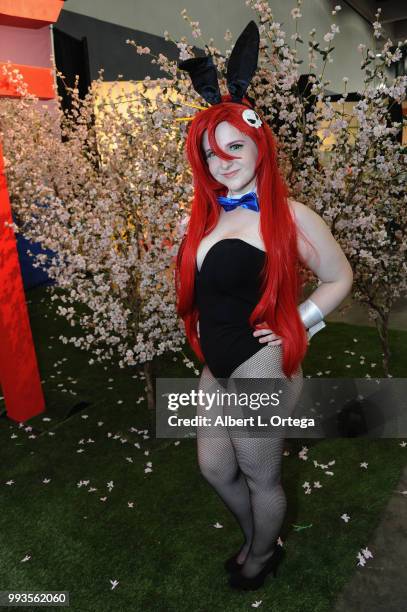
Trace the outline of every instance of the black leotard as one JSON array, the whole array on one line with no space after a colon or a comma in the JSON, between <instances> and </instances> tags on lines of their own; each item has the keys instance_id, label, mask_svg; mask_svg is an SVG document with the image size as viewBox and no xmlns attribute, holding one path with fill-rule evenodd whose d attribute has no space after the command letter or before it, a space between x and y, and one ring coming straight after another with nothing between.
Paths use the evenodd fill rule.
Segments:
<instances>
[{"instance_id":1,"label":"black leotard","mask_svg":"<svg viewBox=\"0 0 407 612\"><path fill-rule=\"evenodd\" d=\"M207 365L214 376L218 378L228 378L237 367L265 346L253 334L254 329L249 325L249 316L260 298L260 274L266 255L264 251L239 238L226 238L218 241L210 248L205 257L199 272L196 267L195 294L199 317L200 343Z\"/></svg>"}]
</instances>

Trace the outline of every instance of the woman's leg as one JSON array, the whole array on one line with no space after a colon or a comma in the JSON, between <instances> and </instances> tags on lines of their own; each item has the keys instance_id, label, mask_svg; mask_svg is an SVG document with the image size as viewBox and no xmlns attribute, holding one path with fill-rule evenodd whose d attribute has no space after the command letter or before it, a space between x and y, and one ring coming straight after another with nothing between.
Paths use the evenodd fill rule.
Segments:
<instances>
[{"instance_id":1,"label":"woman's leg","mask_svg":"<svg viewBox=\"0 0 407 612\"><path fill-rule=\"evenodd\" d=\"M210 427L198 426L197 431L197 445L198 461L201 473L212 486L235 517L239 524L246 539L237 558L237 563L243 563L251 546L253 534L253 519L251 510L249 489L246 480L239 468L234 450L227 427ZM213 376L206 365L201 375L199 386L204 392L213 393L218 389L222 390L218 382ZM212 418L213 424L217 416L223 415L223 408L214 402L210 410L205 410L205 406L198 406L198 415L203 415Z\"/></svg>"},{"instance_id":2,"label":"woman's leg","mask_svg":"<svg viewBox=\"0 0 407 612\"><path fill-rule=\"evenodd\" d=\"M279 535L286 511L286 497L281 484L281 466L284 443L284 437L267 435L260 436L253 431L237 432L230 429L230 433L239 466L245 476L250 492L254 529L252 545L241 572L245 576L249 578L257 574L263 567L268 558L272 555ZM284 416L292 414L302 388L302 374L301 369L290 382L285 378L281 368L282 346L266 346L238 367L228 380L237 393L269 392L274 393L280 387L284 388L277 411ZM258 381L252 379L263 379Z\"/></svg>"},{"instance_id":3,"label":"woman's leg","mask_svg":"<svg viewBox=\"0 0 407 612\"><path fill-rule=\"evenodd\" d=\"M286 497L280 481L281 473L281 462L284 442L284 438L236 438L234 442L239 465L244 474L250 491L250 495L254 527L254 533L251 548L241 572L244 576L251 577L257 574L262 568L274 550L286 512Z\"/></svg>"}]
</instances>

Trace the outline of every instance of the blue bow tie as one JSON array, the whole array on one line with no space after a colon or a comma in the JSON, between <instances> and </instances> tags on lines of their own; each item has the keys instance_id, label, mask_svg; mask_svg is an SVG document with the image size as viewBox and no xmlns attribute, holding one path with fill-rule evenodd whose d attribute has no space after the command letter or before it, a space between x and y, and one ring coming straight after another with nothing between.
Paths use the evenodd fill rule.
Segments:
<instances>
[{"instance_id":1,"label":"blue bow tie","mask_svg":"<svg viewBox=\"0 0 407 612\"><path fill-rule=\"evenodd\" d=\"M226 212L230 211L240 206L244 208L259 212L259 205L257 195L255 192L250 192L245 194L239 198L217 197L218 203L223 207Z\"/></svg>"}]
</instances>

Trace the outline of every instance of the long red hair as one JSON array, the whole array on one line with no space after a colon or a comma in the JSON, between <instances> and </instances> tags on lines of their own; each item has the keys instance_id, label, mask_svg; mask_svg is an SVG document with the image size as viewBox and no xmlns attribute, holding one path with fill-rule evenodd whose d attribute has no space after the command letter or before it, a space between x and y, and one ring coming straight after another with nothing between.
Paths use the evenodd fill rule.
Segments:
<instances>
[{"instance_id":1,"label":"long red hair","mask_svg":"<svg viewBox=\"0 0 407 612\"><path fill-rule=\"evenodd\" d=\"M302 283L299 271L299 256L297 246L297 231L287 200L287 187L278 170L275 140L269 127L264 121L260 128L251 127L242 117L242 112L247 106L230 102L230 96L223 96L222 102L196 114L189 127L186 145L187 156L193 173L194 195L189 223L177 255L175 280L177 296L177 312L184 322L188 341L200 361L205 362L197 333L198 311L195 303L194 286L197 249L203 237L215 228L221 210L216 198L226 193L226 188L211 176L203 153L202 142L203 132L207 130L210 147L215 154L224 159L235 159L220 149L215 139L215 129L219 123L226 121L253 140L259 149L256 167L257 188L260 210L260 231L265 246L266 256L261 278L262 297L252 312L249 321L252 327L263 322L283 339L283 371L288 378L296 372L306 352L307 344L305 329L297 310Z\"/></svg>"}]
</instances>

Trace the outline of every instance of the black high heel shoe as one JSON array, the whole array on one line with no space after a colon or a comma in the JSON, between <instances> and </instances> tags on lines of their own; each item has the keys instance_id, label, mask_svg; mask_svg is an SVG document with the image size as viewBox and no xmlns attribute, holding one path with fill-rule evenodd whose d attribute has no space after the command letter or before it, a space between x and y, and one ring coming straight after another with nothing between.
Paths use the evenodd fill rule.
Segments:
<instances>
[{"instance_id":1,"label":"black high heel shoe","mask_svg":"<svg viewBox=\"0 0 407 612\"><path fill-rule=\"evenodd\" d=\"M232 588L242 590L257 590L263 585L267 575L271 573L276 576L278 566L280 563L285 553L284 549L281 546L277 545L273 553L266 563L262 570L254 576L250 578L243 576L240 571L237 571L230 576L229 583Z\"/></svg>"}]
</instances>

